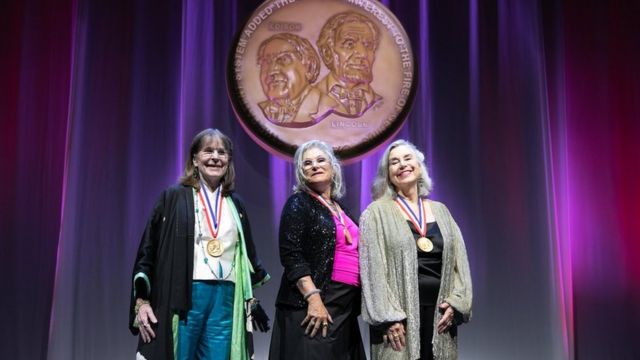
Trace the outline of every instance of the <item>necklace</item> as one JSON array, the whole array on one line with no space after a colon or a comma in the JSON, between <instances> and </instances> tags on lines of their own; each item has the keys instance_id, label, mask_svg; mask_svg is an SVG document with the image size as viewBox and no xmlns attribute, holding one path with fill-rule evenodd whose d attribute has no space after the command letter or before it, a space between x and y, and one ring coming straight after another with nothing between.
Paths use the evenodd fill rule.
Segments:
<instances>
[{"instance_id":1,"label":"necklace","mask_svg":"<svg viewBox=\"0 0 640 360\"><path fill-rule=\"evenodd\" d=\"M426 237L427 230L426 215L426 210L423 204L423 199L418 198L418 209L419 217L415 214L405 199L401 195L397 195L396 202L404 213L405 213L413 225L420 235L416 242L417 247L424 252L430 252L433 250L434 246L432 241Z\"/></svg>"},{"instance_id":2,"label":"necklace","mask_svg":"<svg viewBox=\"0 0 640 360\"><path fill-rule=\"evenodd\" d=\"M220 196L220 185L215 191L215 210L211 205L208 194L208 190L206 189L205 184L201 181L201 191L198 192L199 198L203 206L203 209L211 235L213 239L207 242L207 253L213 257L220 257L224 251L223 247L219 239L217 239L222 211L222 196ZM206 199L206 205L202 195L202 194L203 192ZM207 212L207 204L209 210Z\"/></svg>"},{"instance_id":3,"label":"necklace","mask_svg":"<svg viewBox=\"0 0 640 360\"><path fill-rule=\"evenodd\" d=\"M312 191L308 193L310 194L319 201L326 207L330 210L331 214L339 221L342 226L343 230L344 237L347 244L351 244L352 240L351 235L347 228L344 218L341 213L342 212L338 203L334 202L329 203L324 197Z\"/></svg>"},{"instance_id":4,"label":"necklace","mask_svg":"<svg viewBox=\"0 0 640 360\"><path fill-rule=\"evenodd\" d=\"M221 256L223 252L221 242L215 238L207 242L207 250L205 251L204 239L203 235L202 226L200 219L200 202L204 206L204 202L201 194L197 194L201 202L195 201L195 212L198 228L198 241L200 244L200 248L203 260L215 278L219 280L227 280L235 267L235 256L231 266L230 271L225 275L220 261L218 259L218 271L216 272L209 261L208 254L215 258L217 258ZM213 243L220 248L220 255L216 256L211 254L210 245L214 240L217 242ZM203 212L207 220L211 232L213 237L213 230L205 207L203 208ZM218 216L215 220L216 227L215 236L218 234L221 218ZM217 190L217 195L220 195L219 187ZM206 191L203 186L200 191ZM221 216L221 209L222 203L220 203L220 214ZM218 253L218 251L214 251L214 255ZM194 196L196 192L194 188Z\"/></svg>"}]
</instances>

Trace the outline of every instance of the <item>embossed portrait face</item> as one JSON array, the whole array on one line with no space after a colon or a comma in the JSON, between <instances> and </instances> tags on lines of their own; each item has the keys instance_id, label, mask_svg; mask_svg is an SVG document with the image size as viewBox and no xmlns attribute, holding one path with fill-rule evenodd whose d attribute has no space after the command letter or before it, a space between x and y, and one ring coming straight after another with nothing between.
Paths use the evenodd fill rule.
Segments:
<instances>
[{"instance_id":1,"label":"embossed portrait face","mask_svg":"<svg viewBox=\"0 0 640 360\"><path fill-rule=\"evenodd\" d=\"M290 159L301 144L316 139L329 143L340 159L348 163L356 161L380 146L399 131L409 112L417 90L417 74L410 40L400 22L390 10L378 1L327 0L284 1L278 0L264 0L240 28L230 50L226 73L229 96L239 123L260 146L274 154Z\"/></svg>"},{"instance_id":2,"label":"embossed portrait face","mask_svg":"<svg viewBox=\"0 0 640 360\"><path fill-rule=\"evenodd\" d=\"M376 44L373 32L367 24L360 22L348 22L338 27L335 37L333 49L334 55L334 71L338 78L344 82L354 84L370 83L373 79L372 70L373 63L375 59L375 48Z\"/></svg>"},{"instance_id":3,"label":"embossed portrait face","mask_svg":"<svg viewBox=\"0 0 640 360\"><path fill-rule=\"evenodd\" d=\"M299 96L308 84L306 75L307 71L307 67L298 57L295 48L285 40L279 39L273 39L268 41L265 46L259 62L260 66L260 81L264 93L270 100L275 101L282 99L294 99Z\"/></svg>"}]
</instances>

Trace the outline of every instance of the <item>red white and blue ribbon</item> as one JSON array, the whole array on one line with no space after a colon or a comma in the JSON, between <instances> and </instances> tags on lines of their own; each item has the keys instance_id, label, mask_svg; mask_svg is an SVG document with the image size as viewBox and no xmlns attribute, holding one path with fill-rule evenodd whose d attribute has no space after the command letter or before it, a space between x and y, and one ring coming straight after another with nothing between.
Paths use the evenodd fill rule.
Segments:
<instances>
[{"instance_id":1,"label":"red white and blue ribbon","mask_svg":"<svg viewBox=\"0 0 640 360\"><path fill-rule=\"evenodd\" d=\"M204 183L201 183L201 191L198 192L199 198L203 206L203 208L209 229L212 237L216 239L218 235L222 210L222 201L221 190L219 186L215 192L215 208L212 208L211 203L209 199L208 192ZM204 193L204 199L202 194L202 193Z\"/></svg>"},{"instance_id":2,"label":"red white and blue ribbon","mask_svg":"<svg viewBox=\"0 0 640 360\"><path fill-rule=\"evenodd\" d=\"M425 207L423 205L423 200L419 197L418 206L418 215L416 215L407 202L402 196L398 195L395 201L401 209L407 216L412 223L415 229L417 230L421 237L425 237L427 232L426 211Z\"/></svg>"}]
</instances>

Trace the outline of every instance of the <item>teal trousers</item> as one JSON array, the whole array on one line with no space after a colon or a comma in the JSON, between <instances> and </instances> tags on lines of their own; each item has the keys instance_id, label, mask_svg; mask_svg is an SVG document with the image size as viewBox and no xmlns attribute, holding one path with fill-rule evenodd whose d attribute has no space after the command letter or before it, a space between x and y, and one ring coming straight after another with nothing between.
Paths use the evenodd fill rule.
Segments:
<instances>
[{"instance_id":1,"label":"teal trousers","mask_svg":"<svg viewBox=\"0 0 640 360\"><path fill-rule=\"evenodd\" d=\"M177 360L225 360L229 359L232 332L234 292L235 284L228 281L193 281L192 292L192 307L185 319L180 320L178 328L178 337Z\"/></svg>"}]
</instances>

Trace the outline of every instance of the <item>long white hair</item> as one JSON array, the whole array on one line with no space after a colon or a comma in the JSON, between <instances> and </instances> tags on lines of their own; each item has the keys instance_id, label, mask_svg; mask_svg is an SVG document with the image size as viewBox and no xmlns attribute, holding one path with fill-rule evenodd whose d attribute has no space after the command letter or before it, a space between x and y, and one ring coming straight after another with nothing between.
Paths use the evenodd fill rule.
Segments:
<instances>
[{"instance_id":1,"label":"long white hair","mask_svg":"<svg viewBox=\"0 0 640 360\"><path fill-rule=\"evenodd\" d=\"M376 175L372 187L372 196L374 200L384 197L395 198L397 190L390 180L389 173L389 156L391 151L395 148L401 146L408 146L413 152L420 165L420 175L418 181L418 195L422 197L428 196L432 189L433 184L424 161L425 158L423 153L416 148L413 144L405 140L401 139L395 141L388 146L379 162Z\"/></svg>"}]
</instances>

